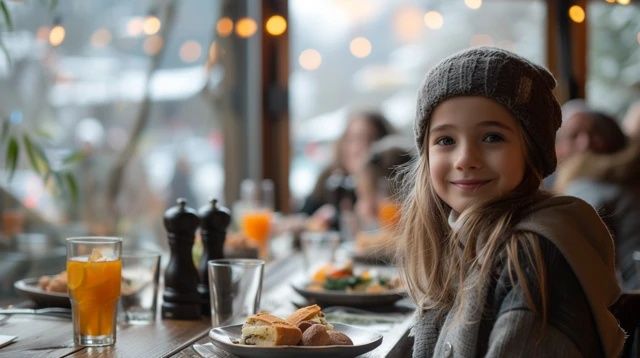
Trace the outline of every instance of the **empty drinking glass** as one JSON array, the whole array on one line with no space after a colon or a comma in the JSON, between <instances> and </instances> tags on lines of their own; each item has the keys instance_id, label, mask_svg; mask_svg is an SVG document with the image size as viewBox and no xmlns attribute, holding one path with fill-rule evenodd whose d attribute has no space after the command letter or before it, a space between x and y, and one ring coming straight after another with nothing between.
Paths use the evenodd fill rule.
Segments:
<instances>
[{"instance_id":1,"label":"empty drinking glass","mask_svg":"<svg viewBox=\"0 0 640 358\"><path fill-rule=\"evenodd\" d=\"M258 312L260 301L264 265L264 261L256 259L219 259L208 261L212 324L214 327L244 322L243 321L249 316Z\"/></svg>"},{"instance_id":2,"label":"empty drinking glass","mask_svg":"<svg viewBox=\"0 0 640 358\"><path fill-rule=\"evenodd\" d=\"M161 255L159 253L145 252L134 252L122 254L122 283L120 304L121 308L120 317L121 321L127 324L148 324L154 322L156 317L157 307L158 284L159 280Z\"/></svg>"}]
</instances>

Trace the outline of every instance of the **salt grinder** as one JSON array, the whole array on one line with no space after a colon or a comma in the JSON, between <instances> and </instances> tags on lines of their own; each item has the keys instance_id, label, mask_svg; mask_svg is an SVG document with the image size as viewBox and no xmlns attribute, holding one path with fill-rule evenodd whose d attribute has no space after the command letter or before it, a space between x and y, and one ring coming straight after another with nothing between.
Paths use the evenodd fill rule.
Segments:
<instances>
[{"instance_id":1,"label":"salt grinder","mask_svg":"<svg viewBox=\"0 0 640 358\"><path fill-rule=\"evenodd\" d=\"M231 220L230 210L225 207L219 206L216 199L212 199L209 204L202 207L199 211L201 234L203 245L203 252L200 263L199 270L199 275L200 281L198 288L202 304L202 314L206 316L211 316L210 303L210 298L208 266L207 262L211 260L224 258L223 250L227 229Z\"/></svg>"},{"instance_id":2,"label":"salt grinder","mask_svg":"<svg viewBox=\"0 0 640 358\"><path fill-rule=\"evenodd\" d=\"M192 258L192 250L196 231L199 224L199 218L194 209L186 206L186 199L181 198L176 201L178 205L170 208L164 214L164 224L168 234L168 239L171 252L170 260L165 272L164 288L162 310L162 317L172 319L199 319L201 315L201 302L197 287L199 279L198 274Z\"/></svg>"}]
</instances>

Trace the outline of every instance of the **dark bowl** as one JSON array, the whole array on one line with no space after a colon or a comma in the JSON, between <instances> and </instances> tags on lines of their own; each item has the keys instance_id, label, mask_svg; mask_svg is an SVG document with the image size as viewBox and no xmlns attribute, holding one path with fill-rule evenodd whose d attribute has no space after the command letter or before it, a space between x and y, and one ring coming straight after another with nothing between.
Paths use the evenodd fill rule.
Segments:
<instances>
[{"instance_id":1,"label":"dark bowl","mask_svg":"<svg viewBox=\"0 0 640 358\"><path fill-rule=\"evenodd\" d=\"M405 290L392 290L381 293L359 293L339 291L323 290L324 291L307 290L307 284L302 284L292 284L292 287L297 293L306 298L309 303L315 303L324 306L344 306L361 307L384 306L392 305L406 296Z\"/></svg>"}]
</instances>

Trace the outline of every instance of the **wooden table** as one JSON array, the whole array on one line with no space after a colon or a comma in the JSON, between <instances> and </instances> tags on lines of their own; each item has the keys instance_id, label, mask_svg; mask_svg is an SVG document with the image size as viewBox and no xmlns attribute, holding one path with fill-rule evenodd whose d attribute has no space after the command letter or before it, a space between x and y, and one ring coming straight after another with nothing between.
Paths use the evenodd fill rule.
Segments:
<instances>
[{"instance_id":1,"label":"wooden table","mask_svg":"<svg viewBox=\"0 0 640 358\"><path fill-rule=\"evenodd\" d=\"M204 344L210 342L208 334L211 324L208 318L195 321L165 320L158 319L153 325L133 326L118 326L117 343L111 347L90 348L75 346L72 339L72 326L70 320L44 316L14 315L12 316L0 316L0 334L18 336L18 341L0 349L0 358L9 357L167 357L200 357L191 346L195 343ZM293 255L288 258L269 263L265 270L261 308L277 314L286 315L295 309L292 299L302 302L301 298L294 294L289 284L290 278L300 271L301 259L298 255ZM363 357L406 357L406 336L411 324L410 314L406 314L390 331L384 332L382 345ZM215 355L221 357L236 357L221 351L216 351Z\"/></svg>"}]
</instances>

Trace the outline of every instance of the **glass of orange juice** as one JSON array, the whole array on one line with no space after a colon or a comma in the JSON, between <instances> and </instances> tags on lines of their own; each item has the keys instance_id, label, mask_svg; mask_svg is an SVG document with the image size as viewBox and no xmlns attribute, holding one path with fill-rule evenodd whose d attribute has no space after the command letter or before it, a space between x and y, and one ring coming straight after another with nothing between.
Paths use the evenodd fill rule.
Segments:
<instances>
[{"instance_id":1,"label":"glass of orange juice","mask_svg":"<svg viewBox=\"0 0 640 358\"><path fill-rule=\"evenodd\" d=\"M246 237L254 243L258 248L258 254L261 259L267 259L269 255L269 249L268 251L269 242L268 242L271 230L272 212L271 210L264 208L248 208L241 215L240 223L242 231Z\"/></svg>"},{"instance_id":2,"label":"glass of orange juice","mask_svg":"<svg viewBox=\"0 0 640 358\"><path fill-rule=\"evenodd\" d=\"M243 233L258 249L258 257L265 260L269 258L269 240L273 218L274 206L274 187L273 182L269 179L264 179L258 182L250 179L245 179L241 184L241 201L239 207L239 226Z\"/></svg>"},{"instance_id":3,"label":"glass of orange juice","mask_svg":"<svg viewBox=\"0 0 640 358\"><path fill-rule=\"evenodd\" d=\"M102 346L113 345L116 340L116 332L117 306L121 291L121 263L122 239L113 237L77 237L67 239L67 261L68 291L72 308L74 344L85 346Z\"/></svg>"}]
</instances>

